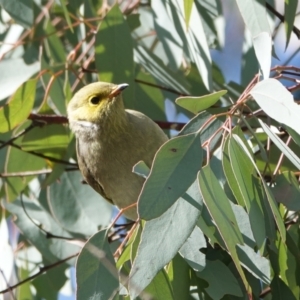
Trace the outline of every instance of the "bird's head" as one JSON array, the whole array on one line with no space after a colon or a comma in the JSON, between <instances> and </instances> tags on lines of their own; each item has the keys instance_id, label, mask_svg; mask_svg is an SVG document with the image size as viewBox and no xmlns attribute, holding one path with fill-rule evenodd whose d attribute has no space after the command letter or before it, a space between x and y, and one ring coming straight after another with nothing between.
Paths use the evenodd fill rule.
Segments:
<instances>
[{"instance_id":1,"label":"bird's head","mask_svg":"<svg viewBox=\"0 0 300 300\"><path fill-rule=\"evenodd\" d=\"M67 109L68 117L70 124L77 122L85 122L95 124L99 124L107 118L114 117L118 117L118 115L124 113L124 108L121 93L129 84L120 84L118 85L109 83L101 82L96 82L85 86L78 91L73 97L69 103Z\"/></svg>"}]
</instances>

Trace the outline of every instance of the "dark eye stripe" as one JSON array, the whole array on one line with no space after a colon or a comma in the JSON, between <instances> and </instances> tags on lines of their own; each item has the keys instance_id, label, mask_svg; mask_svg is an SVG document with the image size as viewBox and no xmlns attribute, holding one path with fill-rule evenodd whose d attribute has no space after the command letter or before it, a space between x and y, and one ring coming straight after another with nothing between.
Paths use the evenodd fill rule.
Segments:
<instances>
[{"instance_id":1,"label":"dark eye stripe","mask_svg":"<svg viewBox=\"0 0 300 300\"><path fill-rule=\"evenodd\" d=\"M95 104L93 105L97 105L100 101L100 98L98 97L93 97L90 99L90 103Z\"/></svg>"}]
</instances>

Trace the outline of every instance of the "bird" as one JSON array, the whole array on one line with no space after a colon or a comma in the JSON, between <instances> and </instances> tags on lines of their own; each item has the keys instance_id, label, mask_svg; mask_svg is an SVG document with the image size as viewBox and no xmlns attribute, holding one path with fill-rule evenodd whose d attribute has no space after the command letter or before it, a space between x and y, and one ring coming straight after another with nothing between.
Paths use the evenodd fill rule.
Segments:
<instances>
[{"instance_id":1,"label":"bird","mask_svg":"<svg viewBox=\"0 0 300 300\"><path fill-rule=\"evenodd\" d=\"M134 220L138 219L137 207L131 204L137 203L145 178L133 173L133 166L141 160L150 168L156 152L168 139L163 130L151 119L141 112L125 108L122 96L122 92L129 84L115 84L103 82L94 82L83 87L75 94L68 104L67 113L70 127L76 138L76 148L78 165L84 179L91 187L110 203L118 207L128 219Z\"/></svg>"}]
</instances>

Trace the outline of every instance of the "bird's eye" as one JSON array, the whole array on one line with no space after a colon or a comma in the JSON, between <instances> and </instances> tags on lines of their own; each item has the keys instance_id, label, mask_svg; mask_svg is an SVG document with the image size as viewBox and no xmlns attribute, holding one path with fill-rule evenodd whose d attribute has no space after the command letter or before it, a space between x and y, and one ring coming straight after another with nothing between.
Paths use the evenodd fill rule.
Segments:
<instances>
[{"instance_id":1,"label":"bird's eye","mask_svg":"<svg viewBox=\"0 0 300 300\"><path fill-rule=\"evenodd\" d=\"M100 98L95 96L91 98L90 101L91 104L95 105L99 104L100 100Z\"/></svg>"}]
</instances>

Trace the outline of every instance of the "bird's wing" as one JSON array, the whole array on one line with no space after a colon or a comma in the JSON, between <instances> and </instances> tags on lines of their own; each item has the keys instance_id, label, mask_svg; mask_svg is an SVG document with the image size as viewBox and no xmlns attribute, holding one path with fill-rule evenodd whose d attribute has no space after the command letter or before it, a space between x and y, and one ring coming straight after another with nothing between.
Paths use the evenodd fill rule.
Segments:
<instances>
[{"instance_id":1,"label":"bird's wing","mask_svg":"<svg viewBox=\"0 0 300 300\"><path fill-rule=\"evenodd\" d=\"M87 183L97 192L110 203L114 205L113 201L108 197L107 196L102 186L94 177L88 167L83 155L77 155L78 163L79 167L84 178ZM81 153L80 152L80 148L78 140L77 141L76 146L77 154Z\"/></svg>"}]
</instances>

